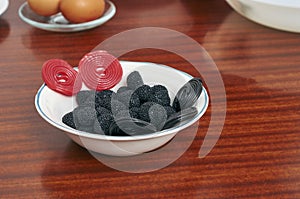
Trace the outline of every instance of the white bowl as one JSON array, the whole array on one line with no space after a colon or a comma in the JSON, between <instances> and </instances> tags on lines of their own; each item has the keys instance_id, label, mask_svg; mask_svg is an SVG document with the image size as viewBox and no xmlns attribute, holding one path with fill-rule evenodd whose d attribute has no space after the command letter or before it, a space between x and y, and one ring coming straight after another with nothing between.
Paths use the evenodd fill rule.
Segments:
<instances>
[{"instance_id":1,"label":"white bowl","mask_svg":"<svg viewBox=\"0 0 300 199\"><path fill-rule=\"evenodd\" d=\"M209 97L204 87L202 93L196 103L196 107L198 111L197 115L190 120L172 128L146 135L132 136L108 136L83 132L70 128L61 121L63 115L73 110L77 106L75 97L68 97L53 91L43 84L38 91L35 97L35 106L40 116L52 125L62 130L74 141L83 147L87 149L98 153L115 156L127 156L139 154L153 150L163 145L173 138L178 132L188 127L200 119L207 109L209 102ZM178 90L188 81L193 77L191 75L164 65L146 62L134 62L120 61L123 69L123 75L122 79L112 90L116 91L121 86L126 85L126 77L133 71L138 71L141 75L145 84L153 85L154 84L161 84L167 87L171 98L173 99Z\"/></svg>"},{"instance_id":2,"label":"white bowl","mask_svg":"<svg viewBox=\"0 0 300 199\"><path fill-rule=\"evenodd\" d=\"M0 15L2 15L7 9L9 5L9 1L7 0L1 0L0 3Z\"/></svg>"},{"instance_id":3,"label":"white bowl","mask_svg":"<svg viewBox=\"0 0 300 199\"><path fill-rule=\"evenodd\" d=\"M106 1L107 8L101 17L95 20L87 22L75 24L70 23L63 17L61 13L48 17L45 17L38 15L31 10L27 2L23 3L20 7L18 13L20 18L25 22L34 27L45 30L57 32L73 32L87 30L101 25L108 21L114 16L116 12L116 7L111 1L107 0Z\"/></svg>"},{"instance_id":4,"label":"white bowl","mask_svg":"<svg viewBox=\"0 0 300 199\"><path fill-rule=\"evenodd\" d=\"M281 30L293 32L300 32L300 0L225 0L229 5L240 14L249 19L255 22L265 26Z\"/></svg>"}]
</instances>

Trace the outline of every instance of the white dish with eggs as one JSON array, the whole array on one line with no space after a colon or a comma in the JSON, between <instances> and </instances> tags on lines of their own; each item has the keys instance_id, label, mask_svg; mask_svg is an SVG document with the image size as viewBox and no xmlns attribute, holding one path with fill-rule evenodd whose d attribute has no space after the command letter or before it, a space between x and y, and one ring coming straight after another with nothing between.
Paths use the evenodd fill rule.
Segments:
<instances>
[{"instance_id":1,"label":"white dish with eggs","mask_svg":"<svg viewBox=\"0 0 300 199\"><path fill-rule=\"evenodd\" d=\"M171 128L148 134L133 136L110 136L83 132L72 128L66 125L62 121L63 115L73 110L77 106L75 96L70 97L58 93L50 89L44 84L43 84L38 91L35 97L35 107L42 118L55 127L61 130L75 142L88 150L103 154L115 156L129 156L148 152L156 149L162 146L172 139L177 133L189 127L201 118L207 110L209 102L208 94L204 86L200 96L195 103L194 107L197 109L197 114L190 119L182 122ZM184 72L177 70L165 65L146 62L137 62L119 61L123 69L123 75L121 81L111 90L115 91L122 86L126 85L126 78L132 71L138 71L141 75L145 84L152 85L157 84L161 84L167 87L171 99L173 99L180 88L187 82L193 78L192 76ZM85 86L81 89L87 89Z\"/></svg>"},{"instance_id":2,"label":"white dish with eggs","mask_svg":"<svg viewBox=\"0 0 300 199\"><path fill-rule=\"evenodd\" d=\"M226 0L227 3L236 11L243 16L255 22L268 27L286 31L294 32L299 33L300 31L300 0Z\"/></svg>"},{"instance_id":3,"label":"white dish with eggs","mask_svg":"<svg viewBox=\"0 0 300 199\"><path fill-rule=\"evenodd\" d=\"M99 26L105 23L111 19L115 14L116 12L116 8L114 4L110 1L106 0L106 7L104 12L102 16L99 18L95 20L90 21L81 23L71 23L61 14L63 13L58 13L49 17L41 16L32 11L27 2L23 3L20 7L18 11L19 17L25 22L34 27L45 30L49 31L60 32L74 32L86 30L94 28Z\"/></svg>"}]
</instances>

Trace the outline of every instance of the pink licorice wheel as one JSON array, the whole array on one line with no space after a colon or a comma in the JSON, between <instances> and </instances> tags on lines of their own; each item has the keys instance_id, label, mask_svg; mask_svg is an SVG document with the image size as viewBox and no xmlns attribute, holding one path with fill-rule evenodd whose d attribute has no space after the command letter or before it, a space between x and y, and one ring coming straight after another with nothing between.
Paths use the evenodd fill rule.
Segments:
<instances>
[{"instance_id":1,"label":"pink licorice wheel","mask_svg":"<svg viewBox=\"0 0 300 199\"><path fill-rule=\"evenodd\" d=\"M77 71L65 61L60 59L52 59L45 62L42 67L42 77L46 85L51 89L55 91L65 95L70 96L77 94L80 90L82 86L82 82L80 76L79 76Z\"/></svg>"},{"instance_id":2,"label":"pink licorice wheel","mask_svg":"<svg viewBox=\"0 0 300 199\"><path fill-rule=\"evenodd\" d=\"M117 58L110 54L105 51L94 51L87 54L80 60L78 68L82 79L86 86L92 89L100 91L109 89L115 86L121 80L123 73L122 68Z\"/></svg>"}]
</instances>

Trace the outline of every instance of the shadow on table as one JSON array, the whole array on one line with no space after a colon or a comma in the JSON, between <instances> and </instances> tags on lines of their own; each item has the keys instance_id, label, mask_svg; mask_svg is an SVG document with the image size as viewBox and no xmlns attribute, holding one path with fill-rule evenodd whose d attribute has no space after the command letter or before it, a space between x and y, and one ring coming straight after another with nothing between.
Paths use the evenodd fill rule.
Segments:
<instances>
[{"instance_id":1,"label":"shadow on table","mask_svg":"<svg viewBox=\"0 0 300 199\"><path fill-rule=\"evenodd\" d=\"M10 32L10 26L8 22L4 19L1 19L0 17L0 43L2 43L8 36Z\"/></svg>"}]
</instances>

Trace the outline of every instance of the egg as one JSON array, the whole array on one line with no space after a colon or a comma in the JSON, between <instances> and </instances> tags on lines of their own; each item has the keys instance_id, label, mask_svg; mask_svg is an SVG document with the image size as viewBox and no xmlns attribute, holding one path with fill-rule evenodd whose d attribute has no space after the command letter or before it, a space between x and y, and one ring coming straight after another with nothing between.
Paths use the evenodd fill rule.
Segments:
<instances>
[{"instance_id":1,"label":"egg","mask_svg":"<svg viewBox=\"0 0 300 199\"><path fill-rule=\"evenodd\" d=\"M59 8L60 0L27 0L27 2L29 6L32 10L33 11L37 14L43 16L50 16L55 14L59 12Z\"/></svg>"},{"instance_id":2,"label":"egg","mask_svg":"<svg viewBox=\"0 0 300 199\"><path fill-rule=\"evenodd\" d=\"M69 21L73 23L79 23L91 21L96 19L103 15L105 7L105 1L103 0L61 0L60 5L60 9L64 17Z\"/></svg>"}]
</instances>

